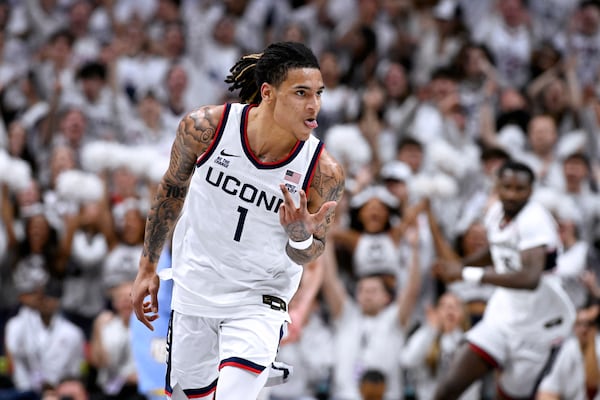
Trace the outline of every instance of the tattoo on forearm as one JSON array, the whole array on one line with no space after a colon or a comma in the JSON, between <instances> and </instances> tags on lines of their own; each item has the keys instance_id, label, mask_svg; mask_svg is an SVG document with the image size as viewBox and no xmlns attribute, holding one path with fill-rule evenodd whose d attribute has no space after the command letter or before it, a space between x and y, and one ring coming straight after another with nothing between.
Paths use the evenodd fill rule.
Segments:
<instances>
[{"instance_id":1,"label":"tattoo on forearm","mask_svg":"<svg viewBox=\"0 0 600 400\"><path fill-rule=\"evenodd\" d=\"M181 186L171 185L167 184L166 187L166 197L183 198L185 198L187 191L187 186Z\"/></svg>"},{"instance_id":2,"label":"tattoo on forearm","mask_svg":"<svg viewBox=\"0 0 600 400\"><path fill-rule=\"evenodd\" d=\"M322 254L325 245L323 240L316 237L314 237L314 241L310 248L305 250L301 250L295 249L288 245L286 245L286 251L288 255L292 260L298 264L303 265L307 264Z\"/></svg>"}]
</instances>

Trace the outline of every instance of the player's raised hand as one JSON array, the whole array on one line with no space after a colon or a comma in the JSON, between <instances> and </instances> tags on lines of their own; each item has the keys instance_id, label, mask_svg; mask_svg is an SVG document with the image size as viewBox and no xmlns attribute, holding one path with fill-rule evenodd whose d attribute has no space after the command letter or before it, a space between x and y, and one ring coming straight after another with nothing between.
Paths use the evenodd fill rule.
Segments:
<instances>
[{"instance_id":1,"label":"player's raised hand","mask_svg":"<svg viewBox=\"0 0 600 400\"><path fill-rule=\"evenodd\" d=\"M290 193L284 184L280 185L284 199L284 203L280 206L279 215L281 224L284 228L291 240L296 241L301 241L305 240L316 231L317 227L323 223L329 214L337 205L337 201L328 201L324 203L316 213L312 214L308 211L307 204L307 197L304 190L300 190L299 194L300 198L299 207L296 206Z\"/></svg>"}]
</instances>

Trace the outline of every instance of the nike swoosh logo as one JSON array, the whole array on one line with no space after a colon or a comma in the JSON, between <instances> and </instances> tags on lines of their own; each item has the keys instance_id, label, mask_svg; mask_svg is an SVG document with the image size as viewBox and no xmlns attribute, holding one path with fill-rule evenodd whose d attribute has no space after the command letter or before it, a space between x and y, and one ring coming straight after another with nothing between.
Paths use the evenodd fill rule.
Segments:
<instances>
[{"instance_id":1,"label":"nike swoosh logo","mask_svg":"<svg viewBox=\"0 0 600 400\"><path fill-rule=\"evenodd\" d=\"M230 154L225 152L225 150L221 150L220 155L226 157L241 157L238 155Z\"/></svg>"}]
</instances>

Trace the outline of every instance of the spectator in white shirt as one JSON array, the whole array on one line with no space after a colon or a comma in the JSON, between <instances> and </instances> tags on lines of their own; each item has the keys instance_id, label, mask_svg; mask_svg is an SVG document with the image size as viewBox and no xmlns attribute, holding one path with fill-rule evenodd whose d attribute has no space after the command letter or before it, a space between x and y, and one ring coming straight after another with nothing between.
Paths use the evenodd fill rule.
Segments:
<instances>
[{"instance_id":1,"label":"spectator in white shirt","mask_svg":"<svg viewBox=\"0 0 600 400\"><path fill-rule=\"evenodd\" d=\"M60 299L62 292L62 284L58 281L50 278L41 266L22 264L15 273L15 283L21 293L20 298L22 306L18 314L10 319L6 327L6 351L13 368L12 378L16 388L23 391L32 391L40 394L44 388L56 386L64 377L81 377L84 360L84 336L82 331L59 313Z\"/></svg>"}]
</instances>

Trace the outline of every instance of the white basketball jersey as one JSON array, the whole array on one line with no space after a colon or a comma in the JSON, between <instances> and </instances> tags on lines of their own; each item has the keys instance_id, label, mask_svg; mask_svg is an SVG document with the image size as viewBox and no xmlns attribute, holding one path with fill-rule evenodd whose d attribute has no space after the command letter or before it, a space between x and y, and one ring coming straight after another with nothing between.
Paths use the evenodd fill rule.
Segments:
<instances>
[{"instance_id":1,"label":"white basketball jersey","mask_svg":"<svg viewBox=\"0 0 600 400\"><path fill-rule=\"evenodd\" d=\"M512 221L503 222L504 214L500 201L491 207L485 219L492 258L496 272L505 273L520 271L523 267L520 252L535 247L545 245L547 250L547 271L555 267L557 252L562 248L559 237L556 224L550 213L542 205L529 201ZM537 288L532 290L498 287L490 299L486 308L486 316L496 319L502 319L507 325L516 327L522 331L528 326L537 327L560 322L567 326L574 317L574 307L561 286L558 277L545 272Z\"/></svg>"},{"instance_id":2,"label":"white basketball jersey","mask_svg":"<svg viewBox=\"0 0 600 400\"><path fill-rule=\"evenodd\" d=\"M256 158L249 147L246 130L250 106L236 103L226 105L213 142L197 162L197 168L192 176L184 206L173 235L173 309L183 314L214 317L245 315L249 308L256 309L255 305L262 304L262 295L277 296L288 302L297 289L303 268L295 263L285 253L288 236L280 224L278 210L283 201L280 184L285 184L298 205L300 188L307 191L323 147L321 142L313 135L306 141L299 141L286 158L275 163L264 163Z\"/></svg>"}]
</instances>

